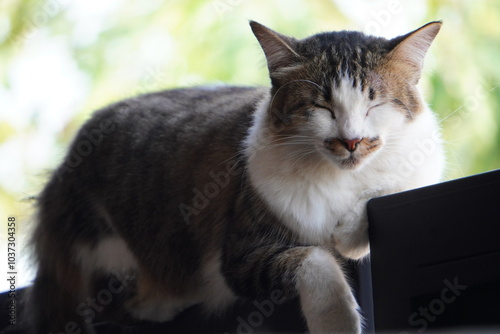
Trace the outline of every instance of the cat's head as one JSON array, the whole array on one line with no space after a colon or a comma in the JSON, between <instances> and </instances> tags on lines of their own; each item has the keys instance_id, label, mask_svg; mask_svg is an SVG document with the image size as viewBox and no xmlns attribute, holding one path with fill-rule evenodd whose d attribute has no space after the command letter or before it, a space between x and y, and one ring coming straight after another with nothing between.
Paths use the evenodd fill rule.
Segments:
<instances>
[{"instance_id":1,"label":"cat's head","mask_svg":"<svg viewBox=\"0 0 500 334\"><path fill-rule=\"evenodd\" d=\"M367 36L360 32L346 31L321 33L302 40L282 35L252 20L251 27L265 53L272 83L271 100L268 111L270 123L278 137L316 151L343 169L353 169L362 165L384 147L393 131L399 131L412 122L425 108L416 86L420 76L426 52L441 27L441 22L432 22L405 35L390 39Z\"/></svg>"}]
</instances>

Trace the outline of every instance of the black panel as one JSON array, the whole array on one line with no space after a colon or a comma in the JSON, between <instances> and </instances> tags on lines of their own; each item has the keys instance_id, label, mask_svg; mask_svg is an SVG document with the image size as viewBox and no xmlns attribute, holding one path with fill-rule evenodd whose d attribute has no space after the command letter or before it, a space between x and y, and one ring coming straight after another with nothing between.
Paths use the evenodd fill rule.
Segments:
<instances>
[{"instance_id":1,"label":"black panel","mask_svg":"<svg viewBox=\"0 0 500 334\"><path fill-rule=\"evenodd\" d=\"M372 283L375 327L377 332L389 330L405 330L412 333L429 329L480 326L500 326L500 170L371 200L368 204L370 228Z\"/></svg>"}]
</instances>

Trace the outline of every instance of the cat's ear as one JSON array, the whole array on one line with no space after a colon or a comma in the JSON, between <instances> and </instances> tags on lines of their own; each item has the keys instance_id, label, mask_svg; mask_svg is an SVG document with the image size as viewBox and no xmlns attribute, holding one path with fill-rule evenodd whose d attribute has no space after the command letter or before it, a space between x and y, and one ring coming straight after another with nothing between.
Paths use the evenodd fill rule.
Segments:
<instances>
[{"instance_id":1,"label":"cat's ear","mask_svg":"<svg viewBox=\"0 0 500 334\"><path fill-rule=\"evenodd\" d=\"M298 63L301 57L295 51L297 40L293 38L278 33L255 21L250 21L251 28L255 36L259 42L266 56L268 66L271 76L280 69L293 66Z\"/></svg>"},{"instance_id":2,"label":"cat's ear","mask_svg":"<svg viewBox=\"0 0 500 334\"><path fill-rule=\"evenodd\" d=\"M397 37L391 40L391 42L394 46L392 50L389 54L389 58L393 61L403 64L406 68L406 72L415 85L418 81L423 67L425 56L432 42L440 30L442 23L441 21L433 21L405 35Z\"/></svg>"}]
</instances>

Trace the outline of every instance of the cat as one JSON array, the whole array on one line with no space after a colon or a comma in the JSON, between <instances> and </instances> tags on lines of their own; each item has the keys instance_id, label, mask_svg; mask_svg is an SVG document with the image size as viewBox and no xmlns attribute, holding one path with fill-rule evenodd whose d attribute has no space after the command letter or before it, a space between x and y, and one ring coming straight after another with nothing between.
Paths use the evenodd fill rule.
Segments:
<instances>
[{"instance_id":1,"label":"cat","mask_svg":"<svg viewBox=\"0 0 500 334\"><path fill-rule=\"evenodd\" d=\"M417 88L426 53L442 24L433 21L403 36L387 39L350 31L320 33L301 40L283 35L252 20L249 24L266 57L272 87L215 86L158 91L118 102L96 112L81 128L61 165L56 169L38 198L38 223L32 240L39 268L31 291L34 332L94 332L90 323L104 319L116 321L131 319L164 322L172 319L185 308L201 303L210 312L218 312L238 298L265 299L274 294L286 299L298 297L310 333L361 333L362 325L359 308L342 270L343 258L360 259L369 253L366 204L370 198L439 182L445 162L437 118L425 104Z\"/></svg>"}]
</instances>

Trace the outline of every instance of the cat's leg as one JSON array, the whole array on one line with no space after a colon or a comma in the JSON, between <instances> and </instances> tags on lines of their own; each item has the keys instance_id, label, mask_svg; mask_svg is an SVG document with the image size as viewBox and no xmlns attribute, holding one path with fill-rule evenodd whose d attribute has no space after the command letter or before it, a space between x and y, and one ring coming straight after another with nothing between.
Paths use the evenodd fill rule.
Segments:
<instances>
[{"instance_id":1,"label":"cat's leg","mask_svg":"<svg viewBox=\"0 0 500 334\"><path fill-rule=\"evenodd\" d=\"M97 321L113 319L117 320L130 319L123 305L133 291L135 276L131 275L135 267L135 260L121 239L115 236L98 239L93 242L85 242L81 240L65 251L61 251L55 240L49 240L50 234L39 235L38 244L38 268L37 275L31 291L28 303L32 326L32 333L95 333L91 324Z\"/></svg>"},{"instance_id":2,"label":"cat's leg","mask_svg":"<svg viewBox=\"0 0 500 334\"><path fill-rule=\"evenodd\" d=\"M361 320L357 310L358 306L341 269L335 258L327 251L318 247L294 247L283 245L261 247L239 252L233 247L225 256L226 260L223 267L226 280L233 290L242 297L268 299L272 292L278 292L285 297L291 298L299 296L301 301L302 309L311 333L361 333Z\"/></svg>"},{"instance_id":3,"label":"cat's leg","mask_svg":"<svg viewBox=\"0 0 500 334\"><path fill-rule=\"evenodd\" d=\"M75 216L68 214L62 210L53 210L49 209L42 211L40 224L33 236L37 267L37 274L28 296L26 315L31 326L31 332L43 334L52 333L94 333L89 321L78 313L78 306L89 296L88 283L86 276L73 248L74 236L69 234L62 234L50 223L59 222L65 217L70 223L74 221Z\"/></svg>"},{"instance_id":4,"label":"cat's leg","mask_svg":"<svg viewBox=\"0 0 500 334\"><path fill-rule=\"evenodd\" d=\"M31 291L29 303L33 326L33 333L64 333L68 332L83 333L93 333L92 324L97 321L113 319L118 320L130 318L123 306L133 291L135 277L133 273L135 266L135 260L121 239L115 236L102 238L92 243L77 242L67 252L62 252L55 248L46 248L38 251L38 269L36 278Z\"/></svg>"},{"instance_id":5,"label":"cat's leg","mask_svg":"<svg viewBox=\"0 0 500 334\"><path fill-rule=\"evenodd\" d=\"M126 243L120 236L113 234L102 238L91 245L81 244L76 247L76 257L89 287L86 298L82 298L77 310L84 319L89 322L112 320L124 324L131 324L142 321L164 322L172 320L176 315L186 308L194 304L198 301L193 294L178 291L173 292L168 289L168 283L160 282L149 274L147 270L138 263L137 259L130 250Z\"/></svg>"},{"instance_id":6,"label":"cat's leg","mask_svg":"<svg viewBox=\"0 0 500 334\"><path fill-rule=\"evenodd\" d=\"M165 286L152 279L143 273L139 273L134 297L126 302L125 307L134 319L157 322L165 322L173 320L175 316L187 308L199 302L194 296L187 294L176 294L165 291Z\"/></svg>"},{"instance_id":7,"label":"cat's leg","mask_svg":"<svg viewBox=\"0 0 500 334\"><path fill-rule=\"evenodd\" d=\"M83 300L82 285L82 277L78 267L68 263L59 263L57 269L53 268L41 262L38 269L37 276L32 287L30 289L27 303L26 316L30 326L30 333L42 334L53 333L67 333L71 332L85 334L91 334L95 332L90 325L77 313L79 303Z\"/></svg>"},{"instance_id":8,"label":"cat's leg","mask_svg":"<svg viewBox=\"0 0 500 334\"><path fill-rule=\"evenodd\" d=\"M299 292L302 308L307 321L308 327L311 333L361 333L361 322L358 310L358 306L342 271L335 258L327 252L318 248L314 248L304 260L297 271L297 285Z\"/></svg>"},{"instance_id":9,"label":"cat's leg","mask_svg":"<svg viewBox=\"0 0 500 334\"><path fill-rule=\"evenodd\" d=\"M334 230L333 236L334 248L344 256L348 258L357 259L361 258L369 253L368 219L367 216L366 200L360 200L348 211L341 217Z\"/></svg>"},{"instance_id":10,"label":"cat's leg","mask_svg":"<svg viewBox=\"0 0 500 334\"><path fill-rule=\"evenodd\" d=\"M186 287L182 293L178 290L174 291L167 286L170 284L161 284L147 276L139 272L135 297L127 302L127 307L135 319L163 322L171 320L179 313L191 306L197 304L202 304L207 314L216 314L224 311L228 305L235 300L235 296L227 285L221 273L221 268L220 251L213 254L209 254L201 261L203 264L200 271L195 275L193 275L192 280L183 282Z\"/></svg>"},{"instance_id":11,"label":"cat's leg","mask_svg":"<svg viewBox=\"0 0 500 334\"><path fill-rule=\"evenodd\" d=\"M113 319L121 323L133 323L139 321L146 321L163 322L172 320L177 314L195 302L185 294L175 294L166 289L165 283L161 283L148 274L146 269L140 265L123 239L115 234L102 239L92 247L80 246L77 256L83 269L92 286L91 299L101 299L101 303L94 303L93 310L82 308L82 313L90 315L92 319L100 320Z\"/></svg>"}]
</instances>

